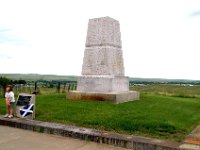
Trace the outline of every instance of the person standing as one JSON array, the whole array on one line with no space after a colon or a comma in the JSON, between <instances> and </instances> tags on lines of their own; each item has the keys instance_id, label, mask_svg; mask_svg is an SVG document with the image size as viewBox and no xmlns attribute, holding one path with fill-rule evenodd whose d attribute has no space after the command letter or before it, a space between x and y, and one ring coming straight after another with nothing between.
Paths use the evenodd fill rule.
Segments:
<instances>
[{"instance_id":1,"label":"person standing","mask_svg":"<svg viewBox=\"0 0 200 150\"><path fill-rule=\"evenodd\" d=\"M11 85L7 85L6 88L5 98L6 104L6 112L7 112L5 116L3 117L8 118L13 118L13 115L15 102L14 91L13 93Z\"/></svg>"}]
</instances>

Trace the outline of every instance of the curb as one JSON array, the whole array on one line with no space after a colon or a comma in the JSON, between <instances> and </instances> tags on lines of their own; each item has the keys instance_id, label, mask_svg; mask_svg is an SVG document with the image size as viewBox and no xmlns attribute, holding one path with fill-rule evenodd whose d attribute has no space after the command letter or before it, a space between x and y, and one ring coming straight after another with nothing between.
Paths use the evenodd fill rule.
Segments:
<instances>
[{"instance_id":1,"label":"curb","mask_svg":"<svg viewBox=\"0 0 200 150\"><path fill-rule=\"evenodd\" d=\"M78 139L90 141L105 144L113 145L117 147L119 147L136 150L179 150L179 145L180 147L181 143L167 141L149 138L137 136L124 135L120 134L111 133L97 130L88 128L82 128L54 123L45 122L32 120L28 120L16 118L12 119L7 119L0 116L0 125L18 128L43 133L52 134L66 137L70 137Z\"/></svg>"}]
</instances>

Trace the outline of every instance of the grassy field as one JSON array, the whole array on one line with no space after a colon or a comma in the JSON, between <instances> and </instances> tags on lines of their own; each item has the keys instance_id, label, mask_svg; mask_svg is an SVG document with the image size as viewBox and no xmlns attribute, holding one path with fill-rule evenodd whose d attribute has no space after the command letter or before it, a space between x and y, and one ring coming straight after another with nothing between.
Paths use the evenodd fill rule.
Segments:
<instances>
[{"instance_id":1,"label":"grassy field","mask_svg":"<svg viewBox=\"0 0 200 150\"><path fill-rule=\"evenodd\" d=\"M193 98L175 97L159 95L150 92L148 93L142 93L141 100L137 101L120 104L115 104L107 102L79 101L73 101L65 99L65 94L52 94L38 95L37 98L36 116L36 120L61 123L86 127L90 127L114 132L146 136L164 139L168 139L172 140L179 141L183 140L185 136L191 132L194 127L200 123L200 98ZM0 114L5 114L5 106L4 101L0 98Z\"/></svg>"},{"instance_id":2,"label":"grassy field","mask_svg":"<svg viewBox=\"0 0 200 150\"><path fill-rule=\"evenodd\" d=\"M134 86L129 88L132 90L136 90L141 92L142 93L151 93L159 95L169 96L182 97L187 97L192 98L196 97L200 98L200 86L189 86L175 85L165 84L161 84L159 85L154 85L138 86Z\"/></svg>"}]
</instances>

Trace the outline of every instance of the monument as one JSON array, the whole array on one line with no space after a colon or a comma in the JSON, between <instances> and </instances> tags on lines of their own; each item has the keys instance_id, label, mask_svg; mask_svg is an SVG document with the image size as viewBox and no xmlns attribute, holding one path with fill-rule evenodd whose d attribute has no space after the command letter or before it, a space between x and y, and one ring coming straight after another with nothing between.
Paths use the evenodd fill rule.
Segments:
<instances>
[{"instance_id":1,"label":"monument","mask_svg":"<svg viewBox=\"0 0 200 150\"><path fill-rule=\"evenodd\" d=\"M77 87L77 91L71 91L66 95L70 99L97 100L104 101L110 101L118 103L133 100L139 100L139 92L133 91L129 91L129 81L128 77L124 76L124 66L123 61L122 46L120 29L120 25L118 21L109 17L103 17L101 18L97 18L89 20L87 35L85 53L84 51L84 56L82 68L82 76L78 78Z\"/></svg>"},{"instance_id":2,"label":"monument","mask_svg":"<svg viewBox=\"0 0 200 150\"><path fill-rule=\"evenodd\" d=\"M16 102L15 115L20 118L33 119L35 118L35 95L32 94L20 93L18 97Z\"/></svg>"}]
</instances>

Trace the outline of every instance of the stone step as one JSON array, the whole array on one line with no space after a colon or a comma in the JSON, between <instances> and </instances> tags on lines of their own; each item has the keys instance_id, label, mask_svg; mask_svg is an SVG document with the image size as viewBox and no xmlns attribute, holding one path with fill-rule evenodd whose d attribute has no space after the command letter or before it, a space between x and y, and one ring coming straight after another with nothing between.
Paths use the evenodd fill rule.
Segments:
<instances>
[{"instance_id":1,"label":"stone step","mask_svg":"<svg viewBox=\"0 0 200 150\"><path fill-rule=\"evenodd\" d=\"M200 146L199 145L189 144L182 144L180 147L181 150L200 150Z\"/></svg>"}]
</instances>

